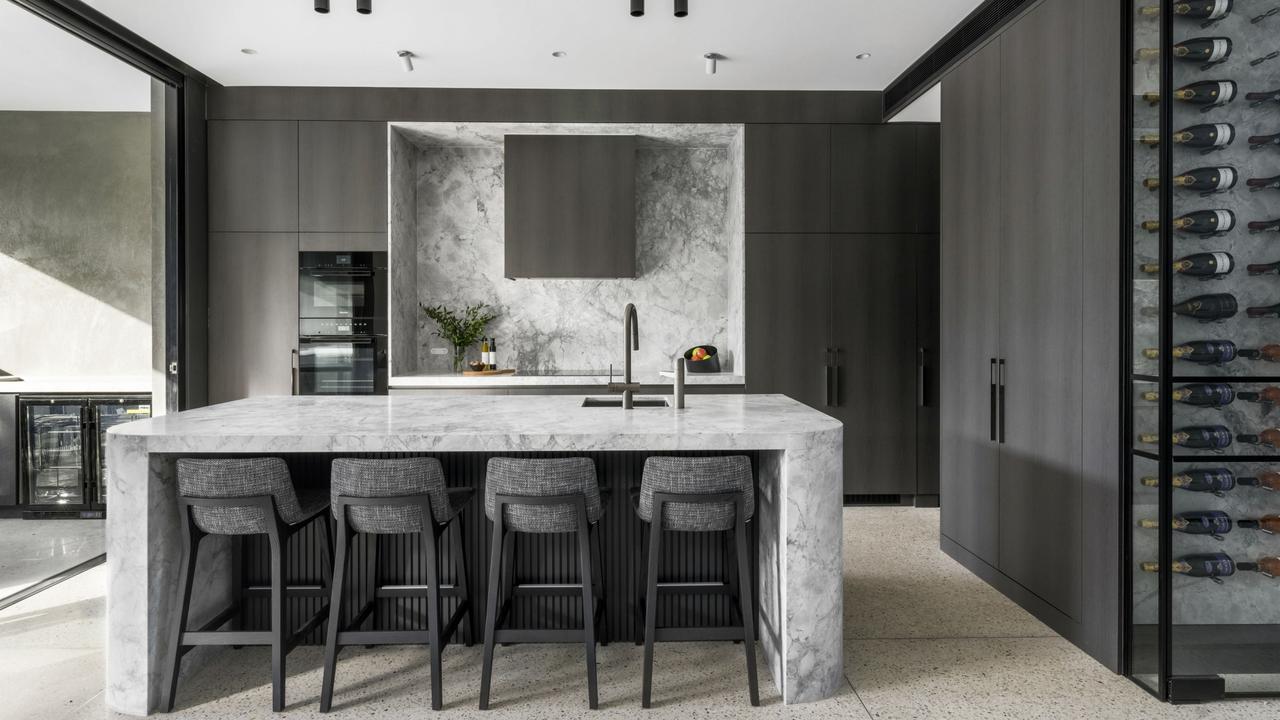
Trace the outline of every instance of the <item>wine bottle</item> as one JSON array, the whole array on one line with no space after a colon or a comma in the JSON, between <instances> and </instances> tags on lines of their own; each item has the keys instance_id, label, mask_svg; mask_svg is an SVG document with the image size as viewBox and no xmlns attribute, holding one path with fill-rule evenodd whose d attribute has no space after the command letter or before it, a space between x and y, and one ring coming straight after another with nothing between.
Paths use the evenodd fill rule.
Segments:
<instances>
[{"instance_id":1,"label":"wine bottle","mask_svg":"<svg viewBox=\"0 0 1280 720\"><path fill-rule=\"evenodd\" d=\"M1200 27L1207 27L1225 18L1231 11L1233 7L1233 0L1183 0L1173 4L1172 11L1175 16L1190 19L1205 20ZM1146 17L1158 17L1161 11L1159 5L1154 5L1141 8L1140 13Z\"/></svg>"},{"instance_id":2,"label":"wine bottle","mask_svg":"<svg viewBox=\"0 0 1280 720\"><path fill-rule=\"evenodd\" d=\"M1236 570L1236 565L1230 556L1224 553L1186 554L1173 563L1171 570L1175 573L1211 579L1216 583L1223 583L1220 578L1233 575ZM1141 569L1145 572L1155 573L1159 571L1159 562L1142 562Z\"/></svg>"},{"instance_id":3,"label":"wine bottle","mask_svg":"<svg viewBox=\"0 0 1280 720\"><path fill-rule=\"evenodd\" d=\"M1221 541L1224 535L1231 532L1233 523L1229 515L1221 511L1191 511L1176 514L1172 521L1172 530L1193 535L1207 535ZM1139 521L1139 526L1146 529L1159 529L1159 524L1157 520L1144 520Z\"/></svg>"},{"instance_id":4,"label":"wine bottle","mask_svg":"<svg viewBox=\"0 0 1280 720\"><path fill-rule=\"evenodd\" d=\"M1232 272L1234 268L1234 259L1231 254L1224 252L1197 253L1183 257L1173 263L1172 269L1176 273L1204 279L1212 279L1224 277ZM1146 263L1140 266L1144 273L1155 274L1159 272L1160 267L1158 263Z\"/></svg>"},{"instance_id":5,"label":"wine bottle","mask_svg":"<svg viewBox=\"0 0 1280 720\"><path fill-rule=\"evenodd\" d=\"M1191 83L1172 92L1172 97L1176 100L1202 106L1201 112L1206 112L1214 108L1228 104L1233 101L1236 96L1238 88L1237 83L1232 80L1208 80ZM1153 105L1159 104L1161 96L1160 91L1143 93L1143 99Z\"/></svg>"},{"instance_id":6,"label":"wine bottle","mask_svg":"<svg viewBox=\"0 0 1280 720\"><path fill-rule=\"evenodd\" d=\"M1243 358L1267 361L1270 362L1280 362L1280 344L1268 344L1256 349L1242 349L1238 350L1238 356Z\"/></svg>"},{"instance_id":7,"label":"wine bottle","mask_svg":"<svg viewBox=\"0 0 1280 720\"><path fill-rule=\"evenodd\" d=\"M1221 425L1209 425L1205 426L1190 426L1181 428L1175 431L1172 436L1172 444L1189 449L1200 449L1219 450L1229 447L1232 443L1232 436L1229 429ZM1147 444L1157 444L1159 440L1159 435L1147 433L1139 436L1140 441Z\"/></svg>"},{"instance_id":8,"label":"wine bottle","mask_svg":"<svg viewBox=\"0 0 1280 720\"><path fill-rule=\"evenodd\" d=\"M1200 468L1188 470L1172 476L1171 483L1173 487L1191 492L1208 493L1220 496L1236 487L1237 481L1234 473L1227 468ZM1159 478L1149 476L1142 478L1141 483L1147 487L1159 487Z\"/></svg>"},{"instance_id":9,"label":"wine bottle","mask_svg":"<svg viewBox=\"0 0 1280 720\"><path fill-rule=\"evenodd\" d=\"M1252 92L1245 95L1246 99L1250 101L1250 107L1253 108L1259 107L1268 102L1273 102L1280 103L1280 89L1262 92Z\"/></svg>"},{"instance_id":10,"label":"wine bottle","mask_svg":"<svg viewBox=\"0 0 1280 720\"><path fill-rule=\"evenodd\" d=\"M1237 568L1241 571L1258 572L1269 578L1274 578L1280 575L1280 557L1273 556L1260 558L1253 562L1244 562L1238 563Z\"/></svg>"},{"instance_id":11,"label":"wine bottle","mask_svg":"<svg viewBox=\"0 0 1280 720\"><path fill-rule=\"evenodd\" d=\"M1173 44L1171 55L1176 59L1188 62L1201 62L1200 70L1207 70L1224 61L1231 55L1233 48L1232 39L1225 37L1197 37ZM1160 57L1161 51L1157 48L1142 48L1137 51L1137 57L1141 60L1154 60Z\"/></svg>"},{"instance_id":12,"label":"wine bottle","mask_svg":"<svg viewBox=\"0 0 1280 720\"><path fill-rule=\"evenodd\" d=\"M1252 193L1267 189L1280 189L1280 175L1276 175L1268 178L1249 178L1246 183Z\"/></svg>"},{"instance_id":13,"label":"wine bottle","mask_svg":"<svg viewBox=\"0 0 1280 720\"><path fill-rule=\"evenodd\" d=\"M1264 232L1280 232L1280 218L1261 221L1252 221L1248 223L1249 233L1254 234Z\"/></svg>"},{"instance_id":14,"label":"wine bottle","mask_svg":"<svg viewBox=\"0 0 1280 720\"><path fill-rule=\"evenodd\" d=\"M1231 404L1237 396L1231 384L1221 383L1193 383L1176 388L1172 392L1172 399L1176 402L1198 407L1209 407L1213 408L1224 407ZM1160 393L1153 391L1142 392L1143 399L1150 401L1157 401Z\"/></svg>"},{"instance_id":15,"label":"wine bottle","mask_svg":"<svg viewBox=\"0 0 1280 720\"><path fill-rule=\"evenodd\" d=\"M1249 146L1251 150L1256 150L1271 146L1280 146L1280 133L1276 133L1269 135L1257 135L1249 137Z\"/></svg>"},{"instance_id":16,"label":"wine bottle","mask_svg":"<svg viewBox=\"0 0 1280 720\"><path fill-rule=\"evenodd\" d=\"M483 370L488 369L489 349L489 338L483 337L481 343L480 352L481 356L480 359L481 369Z\"/></svg>"},{"instance_id":17,"label":"wine bottle","mask_svg":"<svg viewBox=\"0 0 1280 720\"><path fill-rule=\"evenodd\" d=\"M1275 514L1271 514L1255 519L1242 519L1237 522L1237 526L1243 529L1253 529L1258 530L1267 534L1275 534L1280 533L1280 515Z\"/></svg>"},{"instance_id":18,"label":"wine bottle","mask_svg":"<svg viewBox=\"0 0 1280 720\"><path fill-rule=\"evenodd\" d=\"M1234 229L1236 222L1235 213L1229 209L1216 209L1195 211L1176 218L1173 223L1174 229L1181 232L1207 236L1227 233ZM1142 223L1142 228L1152 233L1160 231L1160 222L1156 220L1149 220Z\"/></svg>"},{"instance_id":19,"label":"wine bottle","mask_svg":"<svg viewBox=\"0 0 1280 720\"><path fill-rule=\"evenodd\" d=\"M490 338L489 345L490 350L489 355L488 369L493 370L497 370L496 338Z\"/></svg>"},{"instance_id":20,"label":"wine bottle","mask_svg":"<svg viewBox=\"0 0 1280 720\"><path fill-rule=\"evenodd\" d=\"M1257 319L1262 318L1270 318L1280 317L1280 303L1267 306L1251 306L1246 309L1246 313L1248 317Z\"/></svg>"},{"instance_id":21,"label":"wine bottle","mask_svg":"<svg viewBox=\"0 0 1280 720\"><path fill-rule=\"evenodd\" d=\"M1280 429L1272 428L1267 428L1256 434L1239 434L1235 437L1239 442L1247 444L1269 447L1275 449L1280 448Z\"/></svg>"},{"instance_id":22,"label":"wine bottle","mask_svg":"<svg viewBox=\"0 0 1280 720\"><path fill-rule=\"evenodd\" d=\"M1237 479L1237 484L1243 486L1254 487L1268 491L1276 491L1280 490L1280 473L1272 471L1266 471L1255 477L1241 477Z\"/></svg>"},{"instance_id":23,"label":"wine bottle","mask_svg":"<svg viewBox=\"0 0 1280 720\"><path fill-rule=\"evenodd\" d=\"M1173 134L1172 141L1177 144L1200 149L1202 155L1223 149L1234 141L1236 134L1234 126L1228 123L1217 123L1215 124L1202 124L1190 126ZM1160 134L1145 134L1140 137L1139 141L1143 144L1153 148L1158 147L1160 140Z\"/></svg>"},{"instance_id":24,"label":"wine bottle","mask_svg":"<svg viewBox=\"0 0 1280 720\"><path fill-rule=\"evenodd\" d=\"M1174 305L1171 310L1174 314L1199 320L1203 322L1214 322L1232 317L1238 313L1238 304L1234 295L1227 293L1216 293L1197 296L1188 299Z\"/></svg>"},{"instance_id":25,"label":"wine bottle","mask_svg":"<svg viewBox=\"0 0 1280 720\"><path fill-rule=\"evenodd\" d=\"M1174 177L1172 183L1174 187L1189 190L1197 191L1206 197L1215 193L1224 192L1234 187L1238 179L1238 174L1235 168L1228 166L1214 166L1194 169ZM1143 186L1154 192L1159 189L1161 180L1157 177L1150 177L1143 180Z\"/></svg>"},{"instance_id":26,"label":"wine bottle","mask_svg":"<svg viewBox=\"0 0 1280 720\"><path fill-rule=\"evenodd\" d=\"M1243 401L1256 403L1262 406L1264 415L1269 415L1274 409L1277 403L1280 403L1280 387L1270 386L1258 391L1237 391L1234 396Z\"/></svg>"},{"instance_id":27,"label":"wine bottle","mask_svg":"<svg viewBox=\"0 0 1280 720\"><path fill-rule=\"evenodd\" d=\"M1238 354L1237 346L1233 342L1224 340L1210 340L1206 341L1194 341L1175 346L1172 350L1172 358L1180 360L1184 360L1202 365L1219 365L1235 360ZM1160 350L1153 348L1143 350L1143 355L1149 359L1158 359Z\"/></svg>"}]
</instances>

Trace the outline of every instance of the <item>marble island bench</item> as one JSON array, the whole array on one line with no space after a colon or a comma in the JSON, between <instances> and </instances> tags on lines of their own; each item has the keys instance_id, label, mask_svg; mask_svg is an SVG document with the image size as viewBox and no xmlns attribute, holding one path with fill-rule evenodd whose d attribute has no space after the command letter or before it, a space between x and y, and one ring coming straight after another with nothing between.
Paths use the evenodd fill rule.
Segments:
<instances>
[{"instance_id":1,"label":"marble island bench","mask_svg":"<svg viewBox=\"0 0 1280 720\"><path fill-rule=\"evenodd\" d=\"M155 710L160 696L161 667L176 606L181 546L175 475L176 459L189 456L271 455L285 458L296 485L328 487L328 461L335 456L428 455L441 459L450 484L481 488L485 459L495 456L586 456L595 459L601 484L615 489L606 514L605 564L610 584L610 610L625 620L632 600L631 560L639 530L624 489L638 482L638 469L648 454L747 454L753 461L757 491L755 529L760 644L775 683L786 703L814 701L834 695L844 683L842 649L841 523L842 431L840 422L782 395L703 395L689 398L687 409L655 408L585 408L578 396L430 397L268 397L238 401L117 426L108 436L108 593L107 704L114 710L141 716ZM202 551L196 586L204 588L192 610L193 623L213 614L231 599L231 568L254 564L244 548L228 541L211 552ZM483 514L476 514L468 524L470 537L483 541ZM673 549L697 553L695 539Z\"/></svg>"}]
</instances>

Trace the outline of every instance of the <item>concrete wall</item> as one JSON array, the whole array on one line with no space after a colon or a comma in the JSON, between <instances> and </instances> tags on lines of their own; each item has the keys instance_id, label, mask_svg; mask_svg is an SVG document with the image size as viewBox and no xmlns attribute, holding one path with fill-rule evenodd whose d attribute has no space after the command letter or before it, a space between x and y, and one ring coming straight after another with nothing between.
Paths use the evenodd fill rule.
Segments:
<instances>
[{"instance_id":1,"label":"concrete wall","mask_svg":"<svg viewBox=\"0 0 1280 720\"><path fill-rule=\"evenodd\" d=\"M144 376L151 371L152 228L153 224L151 119L148 113L0 112L0 368L24 377L113 376Z\"/></svg>"}]
</instances>

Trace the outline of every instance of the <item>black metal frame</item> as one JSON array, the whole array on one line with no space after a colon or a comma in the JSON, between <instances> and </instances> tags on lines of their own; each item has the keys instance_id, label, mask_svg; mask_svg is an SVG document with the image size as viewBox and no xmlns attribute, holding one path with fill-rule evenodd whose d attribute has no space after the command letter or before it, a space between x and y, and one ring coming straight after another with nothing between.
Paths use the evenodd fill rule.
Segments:
<instances>
[{"instance_id":1,"label":"black metal frame","mask_svg":"<svg viewBox=\"0 0 1280 720\"><path fill-rule=\"evenodd\" d=\"M337 551L333 559L332 582L320 708L321 713L331 710L337 657L343 647L351 645L390 645L429 644L433 711L442 709L442 650L451 641L465 614L470 619L467 646L474 635L475 622L464 546L461 515L456 515L443 524L436 522L428 494L387 497L333 497L332 508L337 520ZM375 573L371 595L345 626L341 620L350 545L359 532L350 527L347 510L353 507L418 507L422 515L423 528L419 534L427 560L427 584L423 586L381 586ZM367 620L376 628L375 610L378 598L424 597L428 599L427 629L423 630L358 630ZM438 542L445 532L450 533L458 585L441 584L441 559ZM461 598L458 606L442 628L441 596ZM471 489L463 489L467 494L470 502Z\"/></svg>"},{"instance_id":2,"label":"black metal frame","mask_svg":"<svg viewBox=\"0 0 1280 720\"><path fill-rule=\"evenodd\" d=\"M642 557L640 566L645 574L645 594L637 606L638 615L642 616L644 653L642 707L651 708L654 642L728 640L743 643L746 656L751 706L759 706L759 697L755 650L754 609L752 605L754 583L749 561L744 494L739 491L699 494L682 494L654 491L652 519L645 527L646 539L641 543ZM726 562L726 580L720 583L663 583L659 581L662 535L664 531L664 513L668 504L720 504L731 503L734 507L734 528L724 531L726 557L732 556L736 562ZM658 601L661 594L713 594L728 595L733 601L730 607L737 612L741 626L695 627L675 627L659 628L656 623Z\"/></svg>"},{"instance_id":3,"label":"black metal frame","mask_svg":"<svg viewBox=\"0 0 1280 720\"><path fill-rule=\"evenodd\" d=\"M211 645L269 645L272 649L272 707L275 712L283 711L285 703L285 657L303 638L328 618L330 605L326 604L296 629L285 632L285 596L322 596L330 591L333 579L329 572L334 555L332 527L327 506L292 526L281 519L271 495L232 498L200 498L179 496L178 504L183 526L183 549L179 574L181 583L178 612L174 616L163 671L165 675L160 706L166 712L173 712L181 659L193 647ZM187 629L198 551L201 539L212 534L199 529L192 516L194 508L240 508L255 507L267 521L266 534L269 538L272 570L270 588L237 586L231 603L197 630ZM328 564L323 565L321 586L308 585L286 586L284 575L287 544L291 537L317 519L323 520ZM265 631L241 631L236 620L242 611L244 597L266 593L270 595L270 629ZM231 630L217 630L230 622Z\"/></svg>"},{"instance_id":4,"label":"black metal frame","mask_svg":"<svg viewBox=\"0 0 1280 720\"><path fill-rule=\"evenodd\" d=\"M586 653L589 705L593 710L598 708L596 641L598 629L601 644L607 646L609 634L605 606L601 552L597 546L599 540L598 523L589 522L584 493L550 496L496 495L491 544L479 709L488 710L495 643L558 643L583 642ZM570 506L575 509L580 583L551 585L514 582L515 536L519 531L506 528L504 517L506 506ZM582 598L583 620L582 629L521 629L501 627L516 595L573 595L579 592Z\"/></svg>"}]
</instances>

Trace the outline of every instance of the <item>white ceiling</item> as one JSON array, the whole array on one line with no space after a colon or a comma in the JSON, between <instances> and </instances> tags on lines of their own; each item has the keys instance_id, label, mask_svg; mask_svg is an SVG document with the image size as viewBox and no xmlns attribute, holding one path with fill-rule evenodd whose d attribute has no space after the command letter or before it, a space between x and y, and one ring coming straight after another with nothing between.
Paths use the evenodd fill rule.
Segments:
<instances>
[{"instance_id":1,"label":"white ceiling","mask_svg":"<svg viewBox=\"0 0 1280 720\"><path fill-rule=\"evenodd\" d=\"M375 86L535 88L835 90L880 90L980 3L980 0L689 0L690 16L679 20L672 16L672 0L647 0L647 15L638 19L628 16L629 0L373 0L373 15L357 15L353 0L333 0L330 15L315 14L311 0L87 0L92 5L224 85ZM725 56L715 76L704 74L702 54L713 51ZM394 52L409 49L417 56L414 73L403 72ZM552 58L555 49L567 52L565 59ZM257 55L242 55L241 48L255 48ZM861 52L871 52L869 60L854 59Z\"/></svg>"},{"instance_id":2,"label":"white ceiling","mask_svg":"<svg viewBox=\"0 0 1280 720\"><path fill-rule=\"evenodd\" d=\"M9 2L0 0L0 110L45 111L115 111L146 112L150 110L151 81L149 76Z\"/></svg>"}]
</instances>

